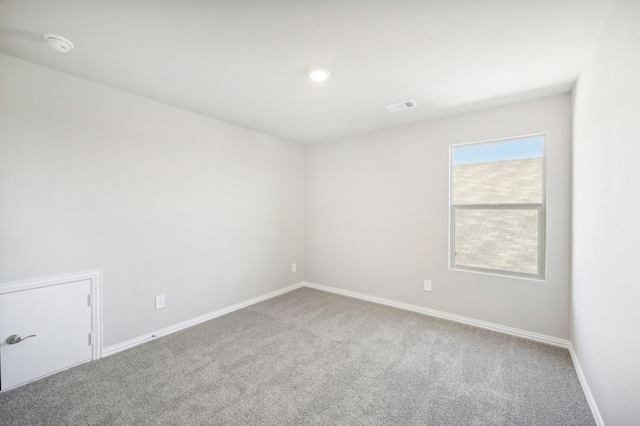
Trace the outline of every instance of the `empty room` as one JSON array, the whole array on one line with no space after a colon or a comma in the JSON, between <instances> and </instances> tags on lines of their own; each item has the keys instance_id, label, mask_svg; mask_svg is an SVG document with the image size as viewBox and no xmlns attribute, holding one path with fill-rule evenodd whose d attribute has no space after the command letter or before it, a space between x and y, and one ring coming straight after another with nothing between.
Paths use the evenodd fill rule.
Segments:
<instances>
[{"instance_id":1,"label":"empty room","mask_svg":"<svg viewBox=\"0 0 640 426\"><path fill-rule=\"evenodd\" d=\"M166 424L335 425L640 425L640 269L634 264L640 254L640 1L636 0L409 0L387 1L228 0L92 1L0 0L0 425Z\"/></svg>"}]
</instances>

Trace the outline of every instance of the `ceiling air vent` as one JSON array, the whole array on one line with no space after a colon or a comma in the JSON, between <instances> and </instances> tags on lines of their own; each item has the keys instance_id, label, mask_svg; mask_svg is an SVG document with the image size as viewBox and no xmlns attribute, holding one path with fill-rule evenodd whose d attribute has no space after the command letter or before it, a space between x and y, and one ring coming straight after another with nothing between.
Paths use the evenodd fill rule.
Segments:
<instances>
[{"instance_id":1,"label":"ceiling air vent","mask_svg":"<svg viewBox=\"0 0 640 426\"><path fill-rule=\"evenodd\" d=\"M395 104L392 104L384 106L385 109L391 113L400 111L416 107L418 105L417 104L414 100L410 99L410 100L403 101Z\"/></svg>"}]
</instances>

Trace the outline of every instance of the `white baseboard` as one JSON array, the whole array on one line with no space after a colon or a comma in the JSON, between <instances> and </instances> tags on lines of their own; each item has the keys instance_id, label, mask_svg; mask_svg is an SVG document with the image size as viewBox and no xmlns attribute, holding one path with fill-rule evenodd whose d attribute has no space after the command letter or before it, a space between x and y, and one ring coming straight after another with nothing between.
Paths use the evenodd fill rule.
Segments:
<instances>
[{"instance_id":1,"label":"white baseboard","mask_svg":"<svg viewBox=\"0 0 640 426\"><path fill-rule=\"evenodd\" d=\"M371 302L398 308L461 323L528 339L569 349L571 343L567 340L500 325L471 318L448 313L392 300L328 286L308 282L304 282L304 286L324 291L338 294Z\"/></svg>"},{"instance_id":2,"label":"white baseboard","mask_svg":"<svg viewBox=\"0 0 640 426\"><path fill-rule=\"evenodd\" d=\"M305 282L301 282L248 300L218 310L156 331L152 333L147 334L107 347L103 349L102 356L109 356L149 341L159 337L165 336L212 319L232 312L260 302L294 290L303 286Z\"/></svg>"},{"instance_id":3,"label":"white baseboard","mask_svg":"<svg viewBox=\"0 0 640 426\"><path fill-rule=\"evenodd\" d=\"M569 351L578 377L584 393L593 415L597 425L600 426L604 426L604 422L597 406L594 398L582 369L578 358L573 345L569 342Z\"/></svg>"}]
</instances>

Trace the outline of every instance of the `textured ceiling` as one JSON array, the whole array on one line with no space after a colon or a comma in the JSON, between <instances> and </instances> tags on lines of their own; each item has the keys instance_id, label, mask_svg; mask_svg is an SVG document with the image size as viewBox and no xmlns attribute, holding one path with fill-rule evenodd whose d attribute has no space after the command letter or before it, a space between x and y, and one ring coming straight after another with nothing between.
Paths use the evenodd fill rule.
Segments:
<instances>
[{"instance_id":1,"label":"textured ceiling","mask_svg":"<svg viewBox=\"0 0 640 426\"><path fill-rule=\"evenodd\" d=\"M0 0L0 52L247 128L301 143L310 143L541 96L569 91L612 4L607 0L427 0L418 1L338 0L309 1L305 0L126 0L92 1ZM68 55L49 49L42 34L55 33L70 39L76 46ZM331 78L323 84L315 83L306 77L307 70L316 65L331 70ZM382 106L412 98L419 107L390 115Z\"/></svg>"}]
</instances>

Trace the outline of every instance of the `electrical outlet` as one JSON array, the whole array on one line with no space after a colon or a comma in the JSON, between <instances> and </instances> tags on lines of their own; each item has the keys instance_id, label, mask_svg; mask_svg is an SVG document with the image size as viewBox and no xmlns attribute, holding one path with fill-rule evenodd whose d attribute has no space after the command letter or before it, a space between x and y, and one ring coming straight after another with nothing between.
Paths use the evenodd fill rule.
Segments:
<instances>
[{"instance_id":1,"label":"electrical outlet","mask_svg":"<svg viewBox=\"0 0 640 426\"><path fill-rule=\"evenodd\" d=\"M155 299L156 305L156 310L161 309L165 307L165 295L163 294L159 294L161 295L157 295Z\"/></svg>"},{"instance_id":2,"label":"electrical outlet","mask_svg":"<svg viewBox=\"0 0 640 426\"><path fill-rule=\"evenodd\" d=\"M430 292L432 289L432 284L430 280L426 280L425 278L424 283L424 290Z\"/></svg>"},{"instance_id":3,"label":"electrical outlet","mask_svg":"<svg viewBox=\"0 0 640 426\"><path fill-rule=\"evenodd\" d=\"M296 272L297 270L297 265L296 263L292 263L292 267L291 268L292 272Z\"/></svg>"}]
</instances>

